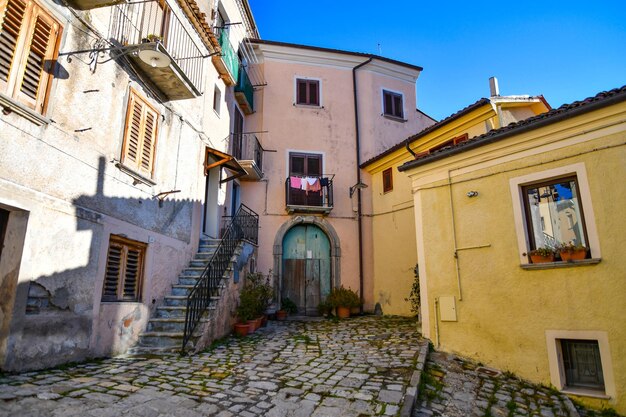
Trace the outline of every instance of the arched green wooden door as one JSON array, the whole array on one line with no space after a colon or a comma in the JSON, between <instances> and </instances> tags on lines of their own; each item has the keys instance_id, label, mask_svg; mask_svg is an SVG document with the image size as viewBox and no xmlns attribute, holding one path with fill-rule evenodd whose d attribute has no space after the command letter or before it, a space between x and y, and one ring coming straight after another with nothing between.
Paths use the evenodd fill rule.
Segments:
<instances>
[{"instance_id":1,"label":"arched green wooden door","mask_svg":"<svg viewBox=\"0 0 626 417\"><path fill-rule=\"evenodd\" d=\"M330 249L330 242L326 234L318 227L314 225L299 225L290 229L286 234L283 240L283 272L282 297L287 297L296 303L300 314L318 315L317 306L329 294L331 286Z\"/></svg>"}]
</instances>

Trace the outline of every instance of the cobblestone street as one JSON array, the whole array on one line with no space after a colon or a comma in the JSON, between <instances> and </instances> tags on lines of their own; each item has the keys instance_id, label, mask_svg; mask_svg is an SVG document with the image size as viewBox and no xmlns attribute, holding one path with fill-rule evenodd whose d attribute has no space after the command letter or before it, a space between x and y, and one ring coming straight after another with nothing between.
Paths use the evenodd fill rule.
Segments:
<instances>
[{"instance_id":1,"label":"cobblestone street","mask_svg":"<svg viewBox=\"0 0 626 417\"><path fill-rule=\"evenodd\" d=\"M417 335L415 320L400 318L361 317L338 322L326 320L301 322L271 322L268 327L247 338L228 338L202 354L188 357L177 356L114 358L44 371L2 376L0 380L0 415L5 416L179 416L268 416L272 417L303 416L348 416L399 415L406 397L409 402L412 391L409 387L416 368L421 368L418 359L420 351L425 352L425 342Z\"/></svg>"},{"instance_id":2,"label":"cobblestone street","mask_svg":"<svg viewBox=\"0 0 626 417\"><path fill-rule=\"evenodd\" d=\"M421 383L418 404L414 410L413 417L443 416L448 417L520 417L524 416L555 417L566 417L593 416L597 413L584 409L577 409L566 396L547 387L527 383L509 374L483 367L450 354L430 351Z\"/></svg>"}]
</instances>

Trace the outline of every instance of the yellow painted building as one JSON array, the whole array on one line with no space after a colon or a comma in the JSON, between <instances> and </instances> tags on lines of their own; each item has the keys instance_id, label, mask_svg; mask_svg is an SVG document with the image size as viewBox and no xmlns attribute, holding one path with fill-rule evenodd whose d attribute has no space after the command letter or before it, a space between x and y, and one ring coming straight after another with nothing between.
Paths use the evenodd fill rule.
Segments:
<instances>
[{"instance_id":1,"label":"yellow painted building","mask_svg":"<svg viewBox=\"0 0 626 417\"><path fill-rule=\"evenodd\" d=\"M622 414L626 413L626 320L622 310L626 305L626 264L622 263L626 241L626 217L620 211L626 204L626 86L481 135L455 146L416 158L399 167L399 171L410 177L421 288L423 333L440 349L461 354L536 382L551 385L594 407L612 407ZM528 254L531 249L552 246L557 243L583 244L587 249L586 259L571 262L531 263Z\"/></svg>"},{"instance_id":2,"label":"yellow painted building","mask_svg":"<svg viewBox=\"0 0 626 417\"><path fill-rule=\"evenodd\" d=\"M372 212L365 214L371 218L373 241L373 301L380 303L384 314L411 315L411 304L404 300L409 296L414 279L414 270L417 263L417 254L413 205L410 180L407 175L396 170L399 166L414 159L413 154L424 154L457 143L500 127L547 111L550 107L541 96L499 96L494 89L490 98L484 98L414 135L361 165L370 176L366 180L371 184Z\"/></svg>"}]
</instances>

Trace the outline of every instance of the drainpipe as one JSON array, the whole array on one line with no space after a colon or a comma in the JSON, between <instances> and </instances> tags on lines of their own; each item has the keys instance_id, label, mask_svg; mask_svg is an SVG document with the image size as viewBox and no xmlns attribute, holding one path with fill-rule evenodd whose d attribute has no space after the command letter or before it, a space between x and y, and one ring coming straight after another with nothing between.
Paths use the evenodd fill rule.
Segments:
<instances>
[{"instance_id":1,"label":"drainpipe","mask_svg":"<svg viewBox=\"0 0 626 417\"><path fill-rule=\"evenodd\" d=\"M371 56L369 59L359 64L352 69L352 73L354 100L355 120L355 134L356 156L356 164L357 184L361 184L360 157L360 142L359 119L357 93L356 71L369 63L374 59ZM357 211L358 233L359 263L359 290L361 304L360 311L363 314L364 290L363 263L362 227L362 200L361 189L357 187Z\"/></svg>"}]
</instances>

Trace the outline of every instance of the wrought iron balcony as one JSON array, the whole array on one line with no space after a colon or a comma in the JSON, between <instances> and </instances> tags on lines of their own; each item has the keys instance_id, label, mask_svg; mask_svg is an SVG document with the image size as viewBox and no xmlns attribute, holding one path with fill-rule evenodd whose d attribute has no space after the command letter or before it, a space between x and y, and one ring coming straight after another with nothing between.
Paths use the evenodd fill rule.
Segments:
<instances>
[{"instance_id":1,"label":"wrought iron balcony","mask_svg":"<svg viewBox=\"0 0 626 417\"><path fill-rule=\"evenodd\" d=\"M254 112L253 102L254 90L246 69L242 66L239 70L239 78L234 90L236 99L240 107L244 113L248 115Z\"/></svg>"},{"instance_id":2,"label":"wrought iron balcony","mask_svg":"<svg viewBox=\"0 0 626 417\"><path fill-rule=\"evenodd\" d=\"M213 56L212 59L213 63L221 77L227 85L231 86L235 85L238 79L238 76L240 65L239 59L236 51L231 44L228 29L223 27L221 28L216 28L216 35L219 40L219 45L221 50L221 54Z\"/></svg>"},{"instance_id":3,"label":"wrought iron balcony","mask_svg":"<svg viewBox=\"0 0 626 417\"><path fill-rule=\"evenodd\" d=\"M110 39L124 46L141 45L140 51L129 55L130 59L140 68L142 73L170 100L187 99L197 97L201 94L204 56L185 25L191 27L189 22L181 20L164 0L129 3L115 6L110 25ZM166 55L169 59L169 65L147 64L145 59L140 59L138 55L147 50L157 51Z\"/></svg>"},{"instance_id":4,"label":"wrought iron balcony","mask_svg":"<svg viewBox=\"0 0 626 417\"><path fill-rule=\"evenodd\" d=\"M248 180L255 181L261 179L263 176L263 149L255 134L247 134L231 134L232 146L232 155L236 158L238 163L246 170L247 174L241 177L242 180Z\"/></svg>"},{"instance_id":5,"label":"wrought iron balcony","mask_svg":"<svg viewBox=\"0 0 626 417\"><path fill-rule=\"evenodd\" d=\"M292 176L286 179L285 184L286 208L288 213L301 212L321 213L328 214L333 208L333 184L334 174L328 175L325 174L319 177L304 177Z\"/></svg>"}]
</instances>

